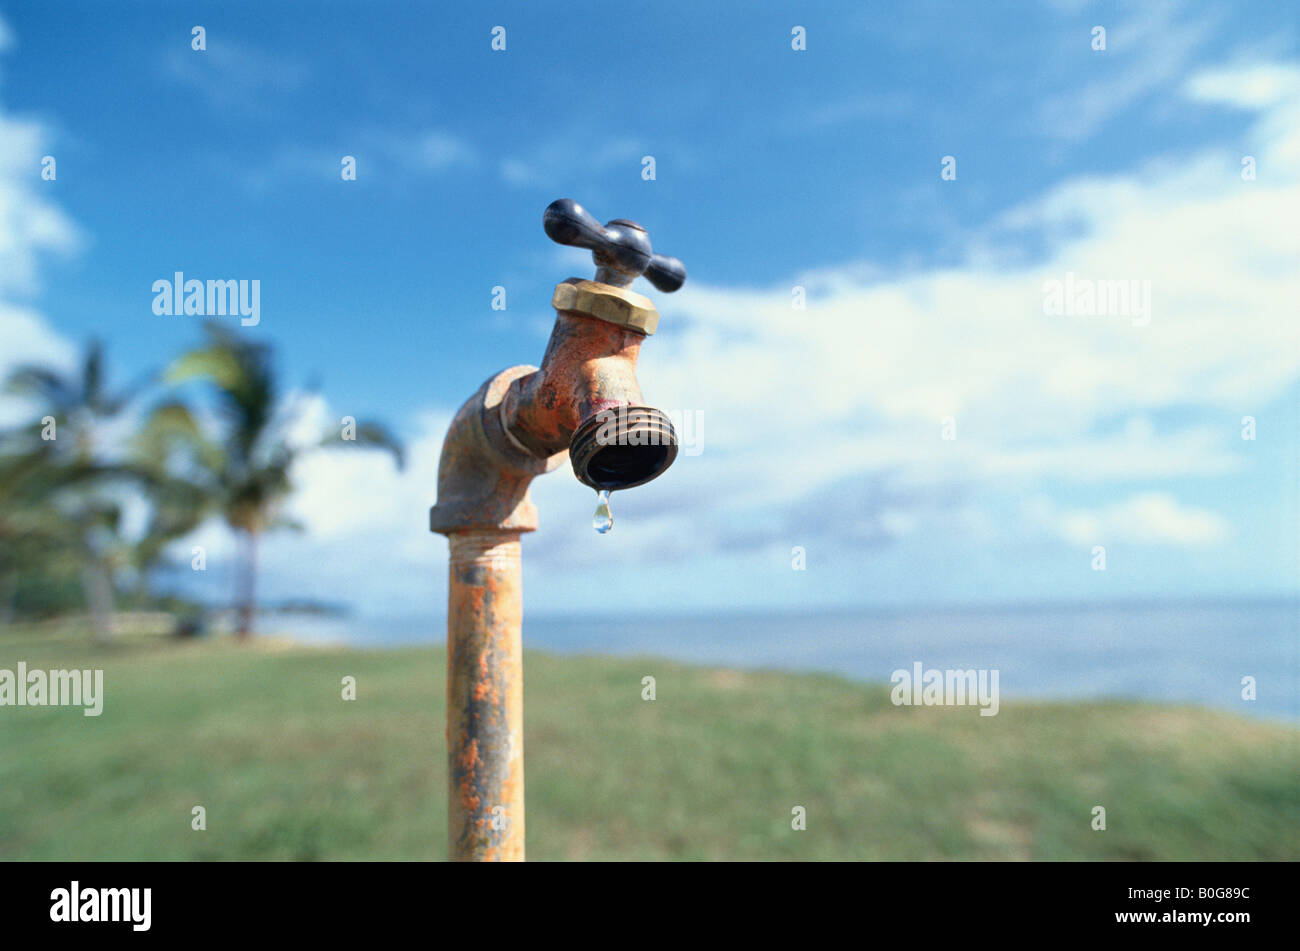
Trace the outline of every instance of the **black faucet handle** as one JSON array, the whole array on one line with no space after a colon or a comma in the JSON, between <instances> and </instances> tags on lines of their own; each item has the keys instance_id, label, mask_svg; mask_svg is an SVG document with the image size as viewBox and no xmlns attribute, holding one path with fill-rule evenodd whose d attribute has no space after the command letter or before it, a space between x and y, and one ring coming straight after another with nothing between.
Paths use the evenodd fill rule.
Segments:
<instances>
[{"instance_id":1,"label":"black faucet handle","mask_svg":"<svg viewBox=\"0 0 1300 951\"><path fill-rule=\"evenodd\" d=\"M595 280L625 288L638 276L644 275L659 291L670 292L680 289L686 278L685 267L679 259L654 253L646 230L635 222L625 219L615 219L603 225L573 199L560 199L551 203L544 212L543 224L546 234L558 243L590 250L598 267Z\"/></svg>"},{"instance_id":2,"label":"black faucet handle","mask_svg":"<svg viewBox=\"0 0 1300 951\"><path fill-rule=\"evenodd\" d=\"M662 292L669 293L676 291L683 285L686 278L686 272L683 262L674 257L663 255L653 254L651 260L644 273L645 278L655 287Z\"/></svg>"}]
</instances>

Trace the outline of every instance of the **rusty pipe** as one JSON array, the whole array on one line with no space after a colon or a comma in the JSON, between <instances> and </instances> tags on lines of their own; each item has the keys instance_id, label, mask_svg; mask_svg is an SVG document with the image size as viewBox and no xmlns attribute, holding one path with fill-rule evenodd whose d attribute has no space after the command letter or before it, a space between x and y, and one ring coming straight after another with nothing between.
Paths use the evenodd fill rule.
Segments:
<instances>
[{"instance_id":1,"label":"rusty pipe","mask_svg":"<svg viewBox=\"0 0 1300 951\"><path fill-rule=\"evenodd\" d=\"M527 493L531 478L558 465L563 456L543 458L522 451L505 432L500 411L502 397L512 381L536 372L531 366L512 367L489 380L458 410L445 439L439 466L438 502L430 511L430 529L448 535L450 548L447 627L447 721L449 858L460 861L523 861L524 855L522 692L522 585L520 535L536 528L536 510Z\"/></svg>"},{"instance_id":2,"label":"rusty pipe","mask_svg":"<svg viewBox=\"0 0 1300 951\"><path fill-rule=\"evenodd\" d=\"M660 289L675 290L686 277L679 260L653 254L643 228L621 219L603 228L574 203L556 202L547 210L546 229L555 240L593 248L599 275L617 283L570 279L557 286L552 301L558 315L540 367L515 366L493 376L459 409L448 430L439 463L437 502L430 511L430 530L450 537L447 672L447 739L449 770L449 850L451 859L468 861L523 860L524 842L520 536L537 528L537 514L528 492L532 479L559 466L569 456L577 479L599 491L626 488L653 480L671 465L677 453L677 438L665 413L643 405L635 370L642 342L657 328L658 314L650 300L626 288L637 273L645 273Z\"/></svg>"},{"instance_id":3,"label":"rusty pipe","mask_svg":"<svg viewBox=\"0 0 1300 951\"><path fill-rule=\"evenodd\" d=\"M448 624L447 731L450 794L448 811L451 858L464 861L522 861L524 857L524 803L522 693L523 679L521 635L522 615L520 536L517 532L465 531L450 535L450 582Z\"/></svg>"}]
</instances>

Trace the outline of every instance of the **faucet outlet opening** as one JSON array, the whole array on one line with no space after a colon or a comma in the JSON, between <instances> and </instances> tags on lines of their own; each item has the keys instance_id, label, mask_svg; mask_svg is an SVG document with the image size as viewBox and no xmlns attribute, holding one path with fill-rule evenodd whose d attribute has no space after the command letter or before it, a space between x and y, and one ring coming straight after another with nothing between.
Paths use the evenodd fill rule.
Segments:
<instances>
[{"instance_id":1,"label":"faucet outlet opening","mask_svg":"<svg viewBox=\"0 0 1300 951\"><path fill-rule=\"evenodd\" d=\"M575 432L570 444L570 459L576 476L580 482L598 491L625 489L644 484L659 476L671 466L678 452L678 440L670 419L660 410L642 406L619 406L598 412L587 419Z\"/></svg>"}]
</instances>

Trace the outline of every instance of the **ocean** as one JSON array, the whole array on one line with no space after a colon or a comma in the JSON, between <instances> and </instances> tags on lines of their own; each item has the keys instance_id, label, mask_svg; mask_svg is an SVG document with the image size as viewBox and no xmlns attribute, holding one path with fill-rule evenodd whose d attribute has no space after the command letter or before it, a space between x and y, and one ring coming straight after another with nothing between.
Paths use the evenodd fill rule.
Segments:
<instances>
[{"instance_id":1,"label":"ocean","mask_svg":"<svg viewBox=\"0 0 1300 951\"><path fill-rule=\"evenodd\" d=\"M524 646L553 652L659 657L691 663L732 667L827 672L865 681L888 682L893 671L912 667L998 670L1002 700L1124 698L1205 706L1272 719L1300 720L1300 613L1295 602L1254 603L988 609L745 615L524 617ZM261 629L313 643L333 642L362 647L441 643L446 638L443 615L398 618L266 616ZM1256 700L1243 700L1242 678L1255 677Z\"/></svg>"}]
</instances>

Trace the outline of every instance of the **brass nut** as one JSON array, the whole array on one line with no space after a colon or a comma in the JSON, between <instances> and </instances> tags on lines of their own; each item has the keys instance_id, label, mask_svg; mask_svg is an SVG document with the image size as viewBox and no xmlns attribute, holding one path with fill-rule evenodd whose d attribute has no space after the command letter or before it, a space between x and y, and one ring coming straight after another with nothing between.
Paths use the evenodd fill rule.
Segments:
<instances>
[{"instance_id":1,"label":"brass nut","mask_svg":"<svg viewBox=\"0 0 1300 951\"><path fill-rule=\"evenodd\" d=\"M551 304L558 311L569 311L603 320L648 336L656 332L659 314L649 299L635 292L594 281L572 278L557 285Z\"/></svg>"}]
</instances>

